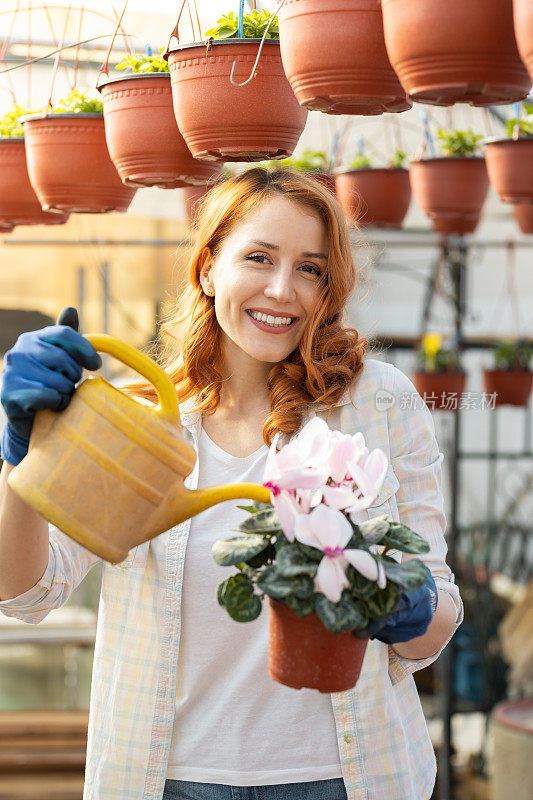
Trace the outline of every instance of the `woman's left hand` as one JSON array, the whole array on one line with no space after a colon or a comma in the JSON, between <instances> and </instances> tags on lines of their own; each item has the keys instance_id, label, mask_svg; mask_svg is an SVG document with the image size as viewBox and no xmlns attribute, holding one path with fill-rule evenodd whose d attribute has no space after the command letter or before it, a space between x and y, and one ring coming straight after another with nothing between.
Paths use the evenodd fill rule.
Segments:
<instances>
[{"instance_id":1,"label":"woman's left hand","mask_svg":"<svg viewBox=\"0 0 533 800\"><path fill-rule=\"evenodd\" d=\"M429 573L425 583L417 589L409 593L403 592L399 608L388 617L384 625L371 635L371 638L375 638L387 644L392 644L400 642L406 642L425 634L432 620L438 605L438 592L433 576Z\"/></svg>"}]
</instances>

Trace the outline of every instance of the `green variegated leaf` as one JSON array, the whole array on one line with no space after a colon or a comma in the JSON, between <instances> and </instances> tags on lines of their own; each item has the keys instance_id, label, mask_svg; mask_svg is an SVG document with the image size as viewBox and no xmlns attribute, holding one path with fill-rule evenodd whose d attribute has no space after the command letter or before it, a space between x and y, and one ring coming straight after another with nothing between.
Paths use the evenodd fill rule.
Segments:
<instances>
[{"instance_id":1,"label":"green variegated leaf","mask_svg":"<svg viewBox=\"0 0 533 800\"><path fill-rule=\"evenodd\" d=\"M299 599L304 599L310 596L314 590L314 581L309 575L299 575L291 578L283 577L274 564L266 567L260 574L257 580L257 586L267 594L275 599L281 600L286 598L290 593Z\"/></svg>"},{"instance_id":2,"label":"green variegated leaf","mask_svg":"<svg viewBox=\"0 0 533 800\"><path fill-rule=\"evenodd\" d=\"M316 597L315 609L317 614L327 629L332 633L339 633L364 627L368 620L363 608L358 603L351 599L345 590L342 595L340 600L336 603L331 602L328 598L321 594Z\"/></svg>"},{"instance_id":3,"label":"green variegated leaf","mask_svg":"<svg viewBox=\"0 0 533 800\"><path fill-rule=\"evenodd\" d=\"M258 512L247 518L239 524L239 530L245 533L262 533L275 534L282 530L274 508L270 507Z\"/></svg>"},{"instance_id":4,"label":"green variegated leaf","mask_svg":"<svg viewBox=\"0 0 533 800\"><path fill-rule=\"evenodd\" d=\"M261 612L262 608L261 600L259 596L254 594L254 590L253 585L249 578L240 573L230 577L224 593L224 604L229 614L235 621L242 622L248 622L253 620L258 617Z\"/></svg>"},{"instance_id":5,"label":"green variegated leaf","mask_svg":"<svg viewBox=\"0 0 533 800\"><path fill-rule=\"evenodd\" d=\"M323 559L324 555L323 551L308 545L303 544L298 541L298 547L306 557L308 559L318 564Z\"/></svg>"},{"instance_id":6,"label":"green variegated leaf","mask_svg":"<svg viewBox=\"0 0 533 800\"><path fill-rule=\"evenodd\" d=\"M309 597L302 599L288 595L284 601L293 611L295 611L301 619L311 613L315 610L315 603L316 595L312 595Z\"/></svg>"},{"instance_id":7,"label":"green variegated leaf","mask_svg":"<svg viewBox=\"0 0 533 800\"><path fill-rule=\"evenodd\" d=\"M376 592L378 588L376 582L369 580L362 575L350 564L347 568L346 575L350 583L350 594L355 598L362 599L366 599Z\"/></svg>"},{"instance_id":8,"label":"green variegated leaf","mask_svg":"<svg viewBox=\"0 0 533 800\"><path fill-rule=\"evenodd\" d=\"M399 603L401 598L401 591L392 582L388 582L386 588L376 592L369 597L365 599L365 606L371 619L380 619L391 614Z\"/></svg>"},{"instance_id":9,"label":"green variegated leaf","mask_svg":"<svg viewBox=\"0 0 533 800\"><path fill-rule=\"evenodd\" d=\"M270 543L269 537L265 536L251 534L246 536L239 536L224 540L219 540L214 543L212 547L212 555L217 564L224 566L234 566L243 561L247 561L268 547Z\"/></svg>"},{"instance_id":10,"label":"green variegated leaf","mask_svg":"<svg viewBox=\"0 0 533 800\"><path fill-rule=\"evenodd\" d=\"M253 505L246 506L244 505L237 505L237 508L253 514L257 513L257 508Z\"/></svg>"},{"instance_id":11,"label":"green variegated leaf","mask_svg":"<svg viewBox=\"0 0 533 800\"><path fill-rule=\"evenodd\" d=\"M390 549L395 549L404 552L415 554L425 553L429 552L429 544L424 538L403 524L394 521L390 523L389 530L380 543Z\"/></svg>"},{"instance_id":12,"label":"green variegated leaf","mask_svg":"<svg viewBox=\"0 0 533 800\"><path fill-rule=\"evenodd\" d=\"M413 591L421 586L426 580L429 574L429 571L426 565L418 559L412 559L403 563L399 563L388 557L384 557L383 562L387 579L408 592Z\"/></svg>"},{"instance_id":13,"label":"green variegated leaf","mask_svg":"<svg viewBox=\"0 0 533 800\"><path fill-rule=\"evenodd\" d=\"M318 568L318 563L309 561L297 545L293 545L289 544L278 551L276 562L279 574L285 577L292 577L296 575L306 574L314 578Z\"/></svg>"},{"instance_id":14,"label":"green variegated leaf","mask_svg":"<svg viewBox=\"0 0 533 800\"><path fill-rule=\"evenodd\" d=\"M387 533L389 529L389 525L392 520L387 514L385 514L360 523L358 527L363 538L367 545L380 543L383 538Z\"/></svg>"},{"instance_id":15,"label":"green variegated leaf","mask_svg":"<svg viewBox=\"0 0 533 800\"><path fill-rule=\"evenodd\" d=\"M225 595L230 579L231 578L227 578L218 585L216 594L218 603L223 607L225 607Z\"/></svg>"}]
</instances>

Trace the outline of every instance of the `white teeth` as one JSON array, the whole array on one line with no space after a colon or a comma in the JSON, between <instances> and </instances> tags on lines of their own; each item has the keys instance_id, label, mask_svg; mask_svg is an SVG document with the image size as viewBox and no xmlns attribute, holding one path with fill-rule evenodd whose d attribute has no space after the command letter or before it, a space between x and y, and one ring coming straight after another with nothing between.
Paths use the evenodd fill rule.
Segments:
<instances>
[{"instance_id":1,"label":"white teeth","mask_svg":"<svg viewBox=\"0 0 533 800\"><path fill-rule=\"evenodd\" d=\"M263 322L263 323L271 325L275 327L278 326L286 326L290 324L293 318L287 317L275 317L258 312L254 312L250 311L249 314L255 319Z\"/></svg>"}]
</instances>

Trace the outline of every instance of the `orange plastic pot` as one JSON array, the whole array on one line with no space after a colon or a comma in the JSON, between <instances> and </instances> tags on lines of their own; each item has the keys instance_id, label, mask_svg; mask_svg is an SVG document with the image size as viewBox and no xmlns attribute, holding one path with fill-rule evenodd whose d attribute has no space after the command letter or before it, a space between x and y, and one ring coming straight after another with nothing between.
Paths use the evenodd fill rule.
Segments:
<instances>
[{"instance_id":1,"label":"orange plastic pot","mask_svg":"<svg viewBox=\"0 0 533 800\"><path fill-rule=\"evenodd\" d=\"M479 222L479 215L478 217L466 218L457 217L447 218L433 217L431 221L436 232L442 235L460 235L471 234L477 229Z\"/></svg>"},{"instance_id":2,"label":"orange plastic pot","mask_svg":"<svg viewBox=\"0 0 533 800\"><path fill-rule=\"evenodd\" d=\"M484 370L483 375L484 387L487 394L496 394L495 403L496 406L505 405L522 406L527 406L533 383L533 372L526 369L520 370Z\"/></svg>"},{"instance_id":3,"label":"orange plastic pot","mask_svg":"<svg viewBox=\"0 0 533 800\"><path fill-rule=\"evenodd\" d=\"M413 377L413 382L418 392L431 410L449 410L456 411L461 395L465 389L466 381L466 373L458 371L448 372L436 372L432 373L428 372L416 371Z\"/></svg>"},{"instance_id":4,"label":"orange plastic pot","mask_svg":"<svg viewBox=\"0 0 533 800\"><path fill-rule=\"evenodd\" d=\"M94 113L54 113L47 116L29 115L21 119L24 128L26 143L26 156L30 181L44 210L91 213L103 213L113 211L126 211L132 200L136 190L123 184L109 154L106 143L103 114Z\"/></svg>"},{"instance_id":5,"label":"orange plastic pot","mask_svg":"<svg viewBox=\"0 0 533 800\"><path fill-rule=\"evenodd\" d=\"M412 190L415 197L425 214L432 219L437 219L442 233L463 233L470 232L469 228L476 228L488 190L489 183L484 159L475 157L441 157L411 162L409 173Z\"/></svg>"},{"instance_id":6,"label":"orange plastic pot","mask_svg":"<svg viewBox=\"0 0 533 800\"><path fill-rule=\"evenodd\" d=\"M377 169L356 169L335 174L337 196L346 214L356 225L400 228L407 213L411 197L411 191L408 170L391 168Z\"/></svg>"},{"instance_id":7,"label":"orange plastic pot","mask_svg":"<svg viewBox=\"0 0 533 800\"><path fill-rule=\"evenodd\" d=\"M513 205L513 213L516 220L522 233L527 234L533 233L533 203L521 203Z\"/></svg>"},{"instance_id":8,"label":"orange plastic pot","mask_svg":"<svg viewBox=\"0 0 533 800\"><path fill-rule=\"evenodd\" d=\"M332 634L327 630L318 616L314 613L301 618L286 604L269 597L270 609L268 666L270 676L279 683L296 689L307 688L326 693L346 691L355 686L360 674L367 645L367 640L359 639L351 632Z\"/></svg>"},{"instance_id":9,"label":"orange plastic pot","mask_svg":"<svg viewBox=\"0 0 533 800\"><path fill-rule=\"evenodd\" d=\"M413 105L408 99L390 63L385 47L381 6L374 0L288 0L279 11L279 22L281 53L285 72L300 104L306 108L331 114L376 115L386 112L403 112Z\"/></svg>"},{"instance_id":10,"label":"orange plastic pot","mask_svg":"<svg viewBox=\"0 0 533 800\"><path fill-rule=\"evenodd\" d=\"M513 0L514 23L514 27L517 45L522 60L528 69L531 81L533 82L533 5L530 0Z\"/></svg>"},{"instance_id":11,"label":"orange plastic pot","mask_svg":"<svg viewBox=\"0 0 533 800\"><path fill-rule=\"evenodd\" d=\"M230 81L232 66L235 62L234 81L241 84L249 77L257 55L260 39L233 39L229 40L214 40L208 50L204 42L178 46L169 52L168 59L170 70L174 110L178 126L193 156L202 160L243 161L249 162L291 156L305 125L308 113L299 104L284 73L278 40L266 40L253 79L244 86L235 86Z\"/></svg>"},{"instance_id":12,"label":"orange plastic pot","mask_svg":"<svg viewBox=\"0 0 533 800\"><path fill-rule=\"evenodd\" d=\"M173 110L170 77L168 73L136 74L110 78L100 83L98 88L102 94L106 141L111 158L123 182L128 186L170 188L203 184L220 172L221 166L201 162L193 158L177 126Z\"/></svg>"},{"instance_id":13,"label":"orange plastic pot","mask_svg":"<svg viewBox=\"0 0 533 800\"><path fill-rule=\"evenodd\" d=\"M494 105L522 100L527 96L532 83L519 56L514 34L512 0L448 0L442 3L431 0L381 0L386 48L392 65L408 95L416 101L442 106L463 102L478 106Z\"/></svg>"},{"instance_id":14,"label":"orange plastic pot","mask_svg":"<svg viewBox=\"0 0 533 800\"><path fill-rule=\"evenodd\" d=\"M503 201L514 203L533 203L533 137L514 140L510 139L495 140L487 143L485 147L485 153L489 178L492 185Z\"/></svg>"},{"instance_id":15,"label":"orange plastic pot","mask_svg":"<svg viewBox=\"0 0 533 800\"><path fill-rule=\"evenodd\" d=\"M51 213L43 210L35 193L30 183L26 161L26 153L24 136L14 138L0 138L0 229L6 232L12 230L15 225L27 225L44 224L51 225L64 224L68 218L68 213Z\"/></svg>"}]
</instances>

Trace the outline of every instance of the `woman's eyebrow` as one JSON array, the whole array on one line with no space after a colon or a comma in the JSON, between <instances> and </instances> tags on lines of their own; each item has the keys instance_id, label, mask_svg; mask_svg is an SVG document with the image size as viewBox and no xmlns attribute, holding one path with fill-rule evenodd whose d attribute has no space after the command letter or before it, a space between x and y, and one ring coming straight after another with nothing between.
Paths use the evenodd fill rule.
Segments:
<instances>
[{"instance_id":1,"label":"woman's eyebrow","mask_svg":"<svg viewBox=\"0 0 533 800\"><path fill-rule=\"evenodd\" d=\"M279 246L274 244L259 240L251 240L248 244L253 244L270 249L274 250L278 250L281 248ZM327 260L327 256L323 253L311 252L306 251L301 254L302 256L307 257L321 258L322 259Z\"/></svg>"}]
</instances>

